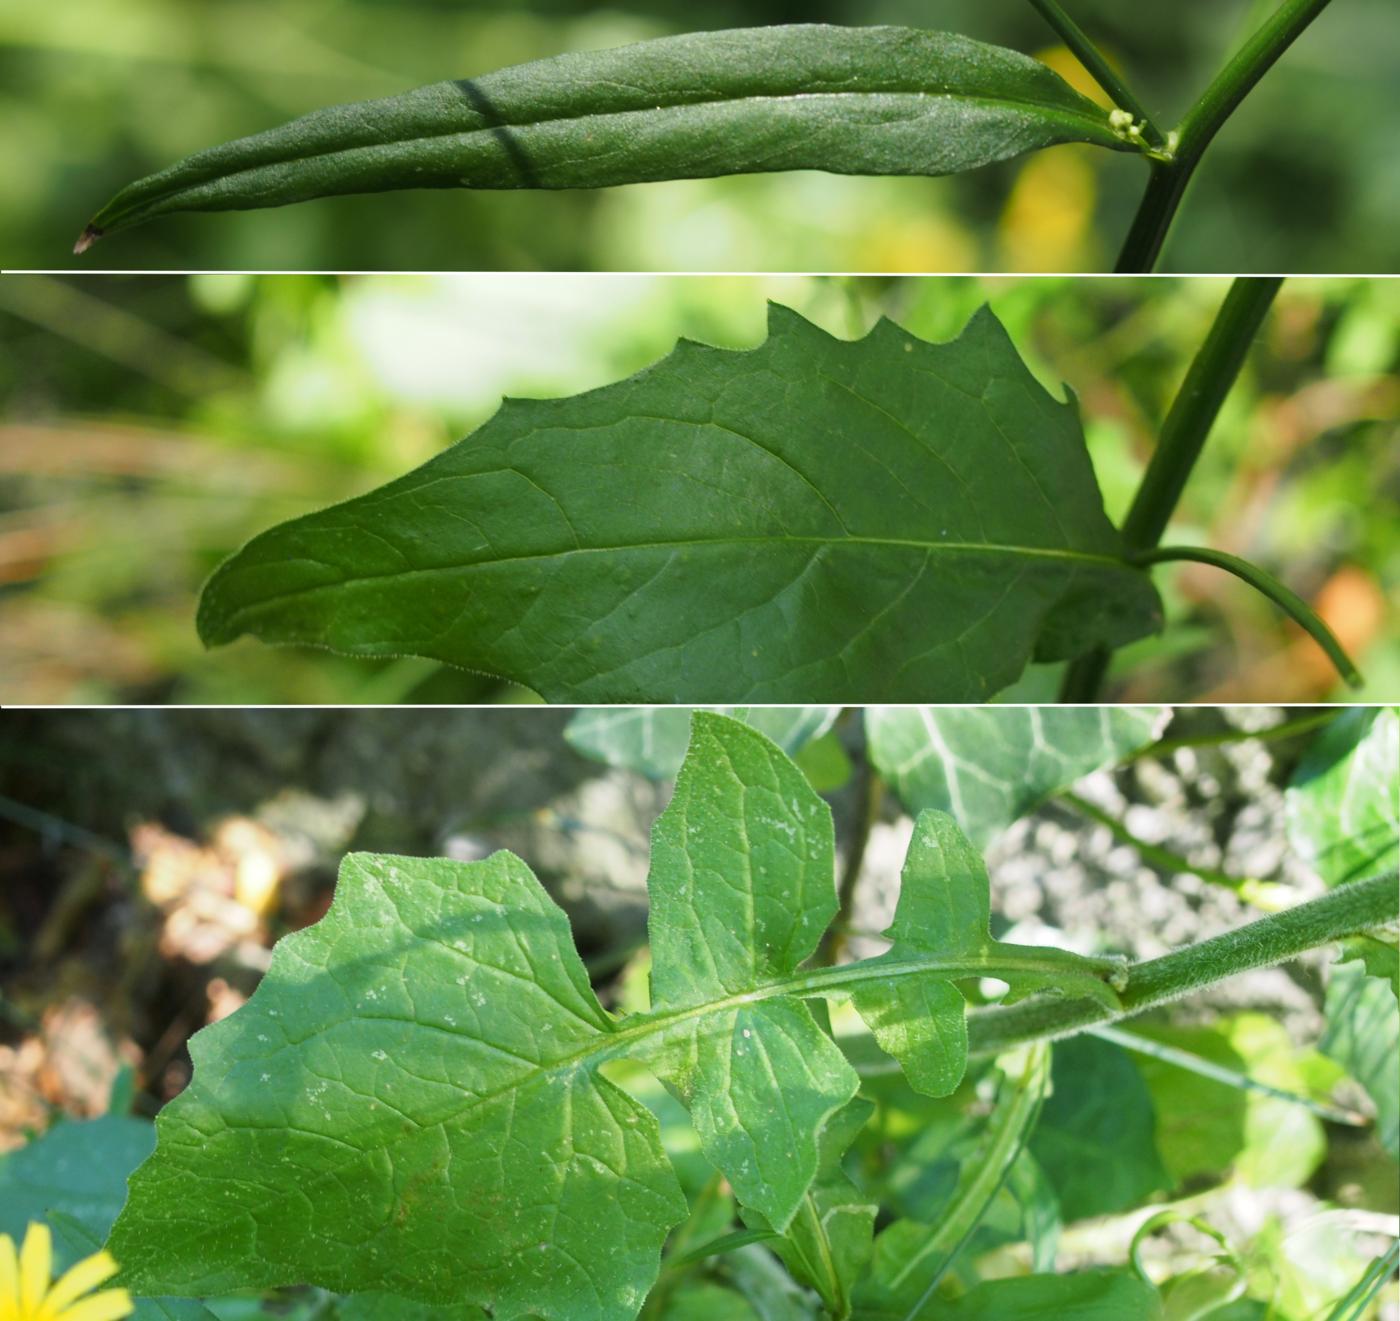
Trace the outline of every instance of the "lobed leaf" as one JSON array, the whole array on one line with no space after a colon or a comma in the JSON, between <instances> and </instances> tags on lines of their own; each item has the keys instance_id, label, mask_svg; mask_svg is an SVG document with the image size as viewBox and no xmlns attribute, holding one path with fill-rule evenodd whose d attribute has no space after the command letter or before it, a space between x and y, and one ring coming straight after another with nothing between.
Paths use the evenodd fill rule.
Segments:
<instances>
[{"instance_id":1,"label":"lobed leaf","mask_svg":"<svg viewBox=\"0 0 1400 1321\"><path fill-rule=\"evenodd\" d=\"M499 1321L527 1315L574 1321L632 1318L655 1278L662 1241L688 1211L650 1112L600 1073L600 1064L626 1055L647 1064L686 1102L704 1151L758 1225L787 1236L783 1254L803 1263L823 1246L809 1219L823 1223L836 1264L818 1286L838 1297L858 1264L864 1225L834 1167L863 1111L850 1105L858 1078L807 1001L849 993L870 1014L906 980L929 986L983 974L1115 1000L1109 985L1119 964L992 942L986 932L986 872L947 816L924 815L888 955L835 968L802 969L836 910L831 814L798 768L763 734L724 715L694 713L691 747L672 801L653 829L651 877L652 1009L617 1020L597 1004L563 914L521 861L504 852L475 863L354 855L345 861L333 906L318 925L280 941L262 984L244 1007L193 1040L194 1080L157 1120L158 1150L136 1173L110 1243L130 1285L187 1294L308 1282L340 1292L380 1292L427 1303L480 1304ZM915 1084L957 1085L966 1046L948 1008L945 1041L887 1032Z\"/></svg>"},{"instance_id":2,"label":"lobed leaf","mask_svg":"<svg viewBox=\"0 0 1400 1321\"><path fill-rule=\"evenodd\" d=\"M1113 764L1157 738L1172 714L1167 707L1001 708L995 711L921 706L913 707L874 707L865 712L871 759L912 813L931 807L951 813L969 839L984 848L999 832L1050 796L1096 770Z\"/></svg>"},{"instance_id":3,"label":"lobed leaf","mask_svg":"<svg viewBox=\"0 0 1400 1321\"><path fill-rule=\"evenodd\" d=\"M440 82L395 97L322 109L276 129L205 150L125 188L94 217L78 245L166 213L278 206L329 195L409 188L587 188L658 180L801 169L850 174L940 175L963 171L1057 143L1085 142L1120 150L1135 149L1113 130L1107 112L1080 95L1049 68L1022 54L952 34L893 27L793 25L698 33L536 61L471 79Z\"/></svg>"},{"instance_id":4,"label":"lobed leaf","mask_svg":"<svg viewBox=\"0 0 1400 1321\"><path fill-rule=\"evenodd\" d=\"M306 643L364 657L411 653L515 679L555 701L697 703L714 701L983 700L1014 680L1032 657L1063 658L1144 635L1159 626L1159 601L1148 577L1126 560L1122 539L1105 517L1074 404L1057 404L1029 373L997 319L984 309L952 344L929 345L883 320L862 342L837 341L789 310L772 307L768 341L741 353L682 342L668 359L628 380L566 400L509 401L483 428L412 473L368 495L270 529L229 559L205 586L197 622L206 645L224 644L247 632L273 643Z\"/></svg>"}]
</instances>

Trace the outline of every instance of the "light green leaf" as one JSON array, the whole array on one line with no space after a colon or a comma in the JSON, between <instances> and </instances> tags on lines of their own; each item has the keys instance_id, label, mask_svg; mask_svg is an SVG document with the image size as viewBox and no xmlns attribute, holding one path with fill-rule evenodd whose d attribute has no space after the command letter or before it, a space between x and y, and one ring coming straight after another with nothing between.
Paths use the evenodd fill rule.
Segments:
<instances>
[{"instance_id":1,"label":"light green leaf","mask_svg":"<svg viewBox=\"0 0 1400 1321\"><path fill-rule=\"evenodd\" d=\"M1376 1136L1392 1157L1400 1160L1400 1058L1400 1006L1385 981L1367 976L1361 965L1351 962L1332 967L1325 1000L1327 1027L1319 1048L1344 1068L1366 1091L1376 1108Z\"/></svg>"},{"instance_id":2,"label":"light green leaf","mask_svg":"<svg viewBox=\"0 0 1400 1321\"><path fill-rule=\"evenodd\" d=\"M873 1267L856 1291L858 1317L896 1317L911 1321L919 1317L941 1315L938 1289L942 1279L985 1217L1035 1123L1049 1082L1050 1047L1042 1041L1007 1057L992 1116L975 1143L961 1158L955 1183L932 1223L901 1218L884 1228L876 1240Z\"/></svg>"},{"instance_id":3,"label":"light green leaf","mask_svg":"<svg viewBox=\"0 0 1400 1321\"><path fill-rule=\"evenodd\" d=\"M1155 1289L1127 1271L1093 1270L1067 1275L1035 1275L984 1282L956 1301L941 1306L939 1312L927 1314L948 1321L1153 1321L1162 1315Z\"/></svg>"},{"instance_id":4,"label":"light green leaf","mask_svg":"<svg viewBox=\"0 0 1400 1321\"><path fill-rule=\"evenodd\" d=\"M859 1077L805 1005L790 996L754 1001L747 994L790 978L812 953L837 910L831 811L776 745L742 725L707 712L694 713L690 751L670 803L653 829L649 880L653 1015L709 1005L704 1015L682 1015L647 1048L646 1062L675 1087L690 1109L706 1155L727 1177L739 1199L779 1232L788 1227L817 1171L819 1138L829 1119L855 1095Z\"/></svg>"},{"instance_id":5,"label":"light green leaf","mask_svg":"<svg viewBox=\"0 0 1400 1321\"><path fill-rule=\"evenodd\" d=\"M1360 961L1368 976L1380 979L1387 983L1396 997L1400 1001L1400 950L1394 942L1394 929L1383 929L1344 941L1339 961L1354 960Z\"/></svg>"},{"instance_id":6,"label":"light green leaf","mask_svg":"<svg viewBox=\"0 0 1400 1321\"><path fill-rule=\"evenodd\" d=\"M1149 1091L1130 1054L1122 1048L1091 1036L1076 1036L1055 1044L1051 1089L1029 1148L1057 1193L1065 1222L1122 1211L1154 1192L1172 1186L1157 1148L1154 1107Z\"/></svg>"},{"instance_id":7,"label":"light green leaf","mask_svg":"<svg viewBox=\"0 0 1400 1321\"><path fill-rule=\"evenodd\" d=\"M277 945L268 974L247 1005L193 1040L194 1080L158 1119L158 1151L137 1173L111 1243L130 1283L186 1293L309 1282L340 1292L376 1291L427 1303L481 1304L499 1321L532 1314L554 1321L622 1321L633 1316L656 1275L661 1241L688 1212L651 1113L598 1071L623 1056L643 1062L685 1099L705 1153L746 1206L779 1232L790 1226L817 1174L822 1144L848 1132L827 1124L854 1095L857 1075L804 1001L918 978L1055 977L1078 993L1106 996L1121 963L987 942L914 956L914 948L835 968L800 970L835 909L831 813L790 760L763 734L720 714L698 712L674 798L654 829L651 879L652 1010L616 1020L594 998L564 916L521 861L503 852L473 864L356 854L347 860L328 916ZM962 868L939 883L982 886L985 912L986 873ZM969 906L949 896L945 911Z\"/></svg>"},{"instance_id":8,"label":"light green leaf","mask_svg":"<svg viewBox=\"0 0 1400 1321\"><path fill-rule=\"evenodd\" d=\"M1113 764L1157 738L1170 717L1169 707L1023 708L988 710L918 707L872 707L865 715L872 760L912 813L931 807L951 813L972 842L983 848L1003 829L1054 793L1096 770Z\"/></svg>"},{"instance_id":9,"label":"light green leaf","mask_svg":"<svg viewBox=\"0 0 1400 1321\"><path fill-rule=\"evenodd\" d=\"M596 708L577 711L565 727L565 738L578 753L616 768L630 770L656 780L673 779L679 771L689 742L691 709L649 706L619 709ZM828 730L841 710L836 706L800 706L796 707L744 707L714 708L762 731L790 756Z\"/></svg>"},{"instance_id":10,"label":"light green leaf","mask_svg":"<svg viewBox=\"0 0 1400 1321\"><path fill-rule=\"evenodd\" d=\"M1113 1008L1114 996L1103 975L1113 962L1086 961L1058 949L1012 946L990 937L989 885L985 864L950 816L933 810L919 813L903 871L894 921L884 934L893 942L884 959L914 968L931 957L952 953L991 958L1014 951L1030 956L1026 966L1007 976L1013 998L1050 986L1063 994L1093 996ZM945 974L932 970L885 984L877 982L854 986L850 998L883 1049L899 1061L911 1086L930 1096L947 1095L959 1084L966 1066L967 1034L964 997Z\"/></svg>"},{"instance_id":11,"label":"light green leaf","mask_svg":"<svg viewBox=\"0 0 1400 1321\"><path fill-rule=\"evenodd\" d=\"M1395 871L1400 850L1400 712L1389 708L1353 708L1342 713L1319 734L1300 763L1286 794L1287 829L1294 848L1329 886Z\"/></svg>"},{"instance_id":12,"label":"light green leaf","mask_svg":"<svg viewBox=\"0 0 1400 1321\"><path fill-rule=\"evenodd\" d=\"M1027 370L995 316L984 309L955 342L930 346L884 320L861 342L838 341L786 309L773 307L768 341L741 353L682 342L668 359L626 381L566 400L513 400L468 439L381 490L266 531L223 565L203 590L198 628L209 646L249 633L271 643L308 643L363 657L411 653L514 679L559 702L981 701L1013 681L1033 655L1061 659L1142 636L1159 626L1159 598L1105 516L1074 403L1056 403Z\"/></svg>"},{"instance_id":13,"label":"light green leaf","mask_svg":"<svg viewBox=\"0 0 1400 1321\"><path fill-rule=\"evenodd\" d=\"M352 854L343 864L334 904L320 924L281 940L262 984L246 1006L191 1041L195 1077L159 1117L157 1154L131 1178L131 1198L110 1243L132 1283L161 1281L162 1291L189 1293L311 1282L341 1293L380 1290L417 1301L489 1305L500 1320L531 1314L582 1321L632 1317L654 1278L665 1233L687 1212L650 1113L588 1066L609 1046L616 1026L596 1002L564 917L520 860L501 852L477 864Z\"/></svg>"},{"instance_id":14,"label":"light green leaf","mask_svg":"<svg viewBox=\"0 0 1400 1321\"><path fill-rule=\"evenodd\" d=\"M1074 91L1052 70L1023 55L952 34L899 28L795 25L694 33L607 50L563 55L472 78L434 84L395 97L325 109L272 130L203 151L127 187L94 217L78 246L80 251L97 238L169 212L275 206L329 195L408 188L577 188L742 173L814 168L844 174L945 175L1067 141L1133 150L1110 126L1108 113Z\"/></svg>"},{"instance_id":15,"label":"light green leaf","mask_svg":"<svg viewBox=\"0 0 1400 1321\"><path fill-rule=\"evenodd\" d=\"M832 1321L846 1321L851 1314L852 1292L871 1258L877 1205L859 1189L842 1167L844 1155L875 1109L870 1102L857 1098L828 1122L821 1136L818 1171L784 1237L768 1245L798 1281L814 1289L821 1298ZM764 1223L757 1212L749 1212L745 1218Z\"/></svg>"}]
</instances>

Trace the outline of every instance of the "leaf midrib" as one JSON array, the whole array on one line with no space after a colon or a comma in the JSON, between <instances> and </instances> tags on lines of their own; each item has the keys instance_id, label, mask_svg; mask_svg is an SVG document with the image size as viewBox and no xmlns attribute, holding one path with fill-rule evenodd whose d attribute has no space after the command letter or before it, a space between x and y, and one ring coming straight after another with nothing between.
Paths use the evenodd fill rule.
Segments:
<instances>
[{"instance_id":1,"label":"leaf midrib","mask_svg":"<svg viewBox=\"0 0 1400 1321\"><path fill-rule=\"evenodd\" d=\"M560 550L464 561L460 563L396 570L376 574L358 573L330 582L260 596L256 602L233 608L225 618L230 620L258 613L277 604L360 583L394 581L447 574L591 554L613 554L631 551L668 550L721 546L809 545L835 549L882 547L925 553L981 554L1052 560L1141 573L1129 560L1110 555L1048 547L1021 546L1004 543L930 541L846 535L824 536L727 536L568 547ZM288 556L281 563L305 562L340 568L309 556ZM269 565L238 566L244 571L268 569Z\"/></svg>"},{"instance_id":2,"label":"leaf midrib","mask_svg":"<svg viewBox=\"0 0 1400 1321\"><path fill-rule=\"evenodd\" d=\"M874 89L851 91L796 92L703 98L607 111L587 110L574 114L558 114L536 119L504 120L498 124L449 128L438 132L359 143L352 146L289 154L222 171L217 160L210 160L211 174L172 182L133 200L131 211L211 182L230 180L265 169L295 163L323 161L386 148L404 149L453 137L492 136L504 130L537 129L594 118L607 119L750 102L785 102L817 98L827 99L885 97L917 98L930 101L946 100L1015 111L1036 110L1070 128L1103 131L1106 125L1094 116L1048 100L1028 97L1021 99L918 89ZM291 129L296 121L236 141L244 143ZM189 166L189 161L149 178L149 183ZM209 155L222 156L234 143L207 149ZM115 217L97 216L93 223L106 218L109 224L122 218L119 212Z\"/></svg>"},{"instance_id":3,"label":"leaf midrib","mask_svg":"<svg viewBox=\"0 0 1400 1321\"><path fill-rule=\"evenodd\" d=\"M625 1056L630 1045L649 1036L661 1034L686 1021L785 996L806 997L903 976L941 975L949 979L1022 973L1066 974L1080 957L1059 949L994 943L978 952L916 960L890 960L887 954L835 967L812 969L751 990L668 1011L654 1011L615 1021L619 1026L600 1031L577 1051L540 1065L502 1087L476 1094L437 1117L416 1124L410 1138L453 1122L511 1092L535 1086L553 1074L575 1070L592 1058L598 1063ZM332 1181L376 1151L392 1150L404 1138L355 1149L355 1156L301 1179L290 1192L263 1201L263 1207L293 1195L300 1197L327 1181ZM361 1014L354 1019L324 1025L310 1036L287 1044L296 1047L349 1021L389 1021L421 1026L412 1020L373 1018ZM226 1232L226 1223L219 1221L186 1237L192 1243ZM235 1124L225 1118L226 1130L258 1126ZM163 1114L155 1120L159 1133L167 1121ZM1087 976L1095 961L1084 958L1084 972ZM1109 961L1101 961L1105 988ZM197 1070L207 1068L210 1061L198 1061ZM306 1134L322 1142L326 1134ZM287 1283L270 1277L263 1283ZM155 1288L167 1286L159 1276ZM218 1273L207 1279L222 1279Z\"/></svg>"}]
</instances>

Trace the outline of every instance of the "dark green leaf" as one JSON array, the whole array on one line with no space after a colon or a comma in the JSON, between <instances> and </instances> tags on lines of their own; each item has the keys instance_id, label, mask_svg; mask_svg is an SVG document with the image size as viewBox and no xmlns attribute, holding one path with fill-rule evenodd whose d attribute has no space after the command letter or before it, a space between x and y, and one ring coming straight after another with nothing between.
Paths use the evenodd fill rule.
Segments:
<instances>
[{"instance_id":1,"label":"dark green leaf","mask_svg":"<svg viewBox=\"0 0 1400 1321\"><path fill-rule=\"evenodd\" d=\"M1104 515L1074 404L1057 404L1031 376L996 318L984 309L954 343L930 346L883 320L862 342L837 341L788 310L773 307L769 339L756 350L735 353L683 342L666 361L626 381L567 400L510 402L476 434L382 490L269 530L228 561L207 584L198 613L201 636L212 646L249 633L271 642L313 644L364 657L410 652L519 680L554 701L663 703L985 699L1015 679L1032 655L1061 658L1139 637L1157 627L1160 605L1148 577L1125 561L1122 540Z\"/></svg>"},{"instance_id":2,"label":"dark green leaf","mask_svg":"<svg viewBox=\"0 0 1400 1321\"><path fill-rule=\"evenodd\" d=\"M563 55L473 78L434 84L396 97L324 109L270 131L200 152L123 190L93 220L79 245L167 212L276 206L322 196L406 188L576 188L741 173L813 168L847 174L940 175L963 171L1056 143L1083 142L1131 150L1110 125L1107 112L1081 96L1049 68L1023 55L952 34L891 27L849 28L796 24L684 35L609 50Z\"/></svg>"},{"instance_id":3,"label":"dark green leaf","mask_svg":"<svg viewBox=\"0 0 1400 1321\"><path fill-rule=\"evenodd\" d=\"M1095 770L1111 765L1155 739L1171 715L1167 707L1054 708L1042 706L989 710L918 707L874 707L865 715L872 759L912 813L931 807L951 813L972 842L984 848L1001 830L1055 792Z\"/></svg>"},{"instance_id":4,"label":"dark green leaf","mask_svg":"<svg viewBox=\"0 0 1400 1321\"><path fill-rule=\"evenodd\" d=\"M1056 1190L1064 1219L1070 1221L1122 1211L1152 1193L1172 1186L1157 1149L1153 1100L1130 1054L1116 1045L1085 1035L1055 1044L1051 1089L1029 1148Z\"/></svg>"}]
</instances>

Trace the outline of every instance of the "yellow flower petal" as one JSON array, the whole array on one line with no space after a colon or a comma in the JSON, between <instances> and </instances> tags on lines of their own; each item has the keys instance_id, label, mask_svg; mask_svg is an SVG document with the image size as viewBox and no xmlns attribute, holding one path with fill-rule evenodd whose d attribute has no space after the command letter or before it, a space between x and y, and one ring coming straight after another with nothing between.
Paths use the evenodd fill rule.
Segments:
<instances>
[{"instance_id":1,"label":"yellow flower petal","mask_svg":"<svg viewBox=\"0 0 1400 1321\"><path fill-rule=\"evenodd\" d=\"M0 1235L0 1321L9 1321L18 1314L18 1259L14 1240L8 1235Z\"/></svg>"},{"instance_id":2,"label":"yellow flower petal","mask_svg":"<svg viewBox=\"0 0 1400 1321\"><path fill-rule=\"evenodd\" d=\"M53 1287L45 1300L45 1306L48 1312L57 1316L63 1308L116 1274L118 1267L114 1259L105 1251L101 1251L77 1263L66 1272Z\"/></svg>"},{"instance_id":3,"label":"yellow flower petal","mask_svg":"<svg viewBox=\"0 0 1400 1321\"><path fill-rule=\"evenodd\" d=\"M102 1291L74 1304L58 1314L55 1321L115 1321L130 1316L134 1307L127 1289L118 1288Z\"/></svg>"},{"instance_id":4,"label":"yellow flower petal","mask_svg":"<svg viewBox=\"0 0 1400 1321\"><path fill-rule=\"evenodd\" d=\"M22 1318L37 1311L51 1280L52 1268L52 1239L48 1226L37 1222L30 1222L19 1257L19 1311Z\"/></svg>"}]
</instances>

